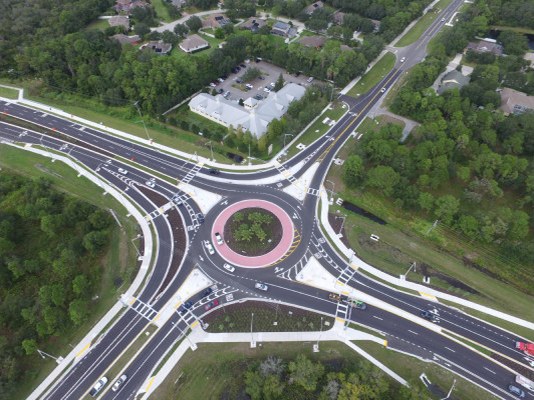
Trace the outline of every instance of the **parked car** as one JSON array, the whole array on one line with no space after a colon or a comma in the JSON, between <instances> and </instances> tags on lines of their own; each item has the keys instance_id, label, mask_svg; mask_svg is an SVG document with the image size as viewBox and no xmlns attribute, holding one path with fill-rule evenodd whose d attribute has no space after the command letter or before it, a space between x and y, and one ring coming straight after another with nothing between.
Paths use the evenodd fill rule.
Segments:
<instances>
[{"instance_id":1,"label":"parked car","mask_svg":"<svg viewBox=\"0 0 534 400\"><path fill-rule=\"evenodd\" d=\"M263 96L259 94L256 94L254 97L254 99L258 100L262 100L263 98Z\"/></svg>"},{"instance_id":2,"label":"parked car","mask_svg":"<svg viewBox=\"0 0 534 400\"><path fill-rule=\"evenodd\" d=\"M223 96L224 98L228 98L230 95L231 94L230 91L226 91Z\"/></svg>"},{"instance_id":3,"label":"parked car","mask_svg":"<svg viewBox=\"0 0 534 400\"><path fill-rule=\"evenodd\" d=\"M225 80L221 77L217 78L217 80L221 83L223 83Z\"/></svg>"},{"instance_id":4,"label":"parked car","mask_svg":"<svg viewBox=\"0 0 534 400\"><path fill-rule=\"evenodd\" d=\"M238 78L236 79L236 83L240 84L241 83L243 82L242 79Z\"/></svg>"},{"instance_id":5,"label":"parked car","mask_svg":"<svg viewBox=\"0 0 534 400\"><path fill-rule=\"evenodd\" d=\"M309 77L307 80L308 83L311 83L314 79L314 77Z\"/></svg>"},{"instance_id":6,"label":"parked car","mask_svg":"<svg viewBox=\"0 0 534 400\"><path fill-rule=\"evenodd\" d=\"M114 384L112 387L112 391L115 392L119 390L119 389L122 385L128 378L128 376L124 374L120 376L120 377Z\"/></svg>"},{"instance_id":7,"label":"parked car","mask_svg":"<svg viewBox=\"0 0 534 400\"><path fill-rule=\"evenodd\" d=\"M274 90L275 85L274 81L273 83L272 81L269 85L272 91L273 88Z\"/></svg>"},{"instance_id":8,"label":"parked car","mask_svg":"<svg viewBox=\"0 0 534 400\"><path fill-rule=\"evenodd\" d=\"M118 168L118 172L123 175L125 175L129 172L127 170L122 168Z\"/></svg>"},{"instance_id":9,"label":"parked car","mask_svg":"<svg viewBox=\"0 0 534 400\"><path fill-rule=\"evenodd\" d=\"M272 90L268 87L266 87L262 90L265 92L270 93L271 91Z\"/></svg>"},{"instance_id":10,"label":"parked car","mask_svg":"<svg viewBox=\"0 0 534 400\"><path fill-rule=\"evenodd\" d=\"M258 79L263 80L265 80L265 77L263 76L259 76Z\"/></svg>"},{"instance_id":11,"label":"parked car","mask_svg":"<svg viewBox=\"0 0 534 400\"><path fill-rule=\"evenodd\" d=\"M224 268L230 272L234 272L235 271L235 267L227 263L226 262L223 266Z\"/></svg>"},{"instance_id":12,"label":"parked car","mask_svg":"<svg viewBox=\"0 0 534 400\"><path fill-rule=\"evenodd\" d=\"M259 283L259 282L255 284L255 288L259 290L266 291L268 290L268 286L266 284L262 283Z\"/></svg>"},{"instance_id":13,"label":"parked car","mask_svg":"<svg viewBox=\"0 0 534 400\"><path fill-rule=\"evenodd\" d=\"M247 83L246 85L245 83L245 87L250 90L252 90L254 87L250 84Z\"/></svg>"},{"instance_id":14,"label":"parked car","mask_svg":"<svg viewBox=\"0 0 534 400\"><path fill-rule=\"evenodd\" d=\"M214 250L212 245L207 239L204 243L205 246L210 255L212 255L214 254Z\"/></svg>"},{"instance_id":15,"label":"parked car","mask_svg":"<svg viewBox=\"0 0 534 400\"><path fill-rule=\"evenodd\" d=\"M103 377L98 380L98 381L93 387L90 391L89 393L91 397L96 397L96 396L103 388L107 383L108 382L108 378L107 377Z\"/></svg>"},{"instance_id":16,"label":"parked car","mask_svg":"<svg viewBox=\"0 0 534 400\"><path fill-rule=\"evenodd\" d=\"M222 238L220 234L220 233L216 232L218 233L215 233L215 235L216 241L218 245L222 245L224 243Z\"/></svg>"},{"instance_id":17,"label":"parked car","mask_svg":"<svg viewBox=\"0 0 534 400\"><path fill-rule=\"evenodd\" d=\"M240 63L240 67L242 68L246 68L246 65L242 63L241 65Z\"/></svg>"},{"instance_id":18,"label":"parked car","mask_svg":"<svg viewBox=\"0 0 534 400\"><path fill-rule=\"evenodd\" d=\"M224 89L220 88L217 90L217 93L222 94L224 91Z\"/></svg>"}]
</instances>

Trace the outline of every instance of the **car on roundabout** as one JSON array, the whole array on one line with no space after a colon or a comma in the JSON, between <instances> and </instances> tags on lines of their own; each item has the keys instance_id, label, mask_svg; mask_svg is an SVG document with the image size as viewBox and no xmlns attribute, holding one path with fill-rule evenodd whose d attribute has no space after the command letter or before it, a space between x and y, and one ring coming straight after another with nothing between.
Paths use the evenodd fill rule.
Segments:
<instances>
[{"instance_id":1,"label":"car on roundabout","mask_svg":"<svg viewBox=\"0 0 534 400\"><path fill-rule=\"evenodd\" d=\"M266 291L268 290L268 286L267 285L263 283L258 282L255 284L255 288L259 290Z\"/></svg>"},{"instance_id":2,"label":"car on roundabout","mask_svg":"<svg viewBox=\"0 0 534 400\"><path fill-rule=\"evenodd\" d=\"M224 269L225 269L230 272L234 272L235 271L235 267L227 263L223 263L225 264L223 265Z\"/></svg>"},{"instance_id":3,"label":"car on roundabout","mask_svg":"<svg viewBox=\"0 0 534 400\"><path fill-rule=\"evenodd\" d=\"M209 254L212 255L214 254L214 250L212 244L207 240L205 240L204 243L204 245Z\"/></svg>"},{"instance_id":4,"label":"car on roundabout","mask_svg":"<svg viewBox=\"0 0 534 400\"><path fill-rule=\"evenodd\" d=\"M224 242L220 234L220 233L216 232L218 233L215 233L215 235L216 241L218 245L223 245Z\"/></svg>"}]
</instances>

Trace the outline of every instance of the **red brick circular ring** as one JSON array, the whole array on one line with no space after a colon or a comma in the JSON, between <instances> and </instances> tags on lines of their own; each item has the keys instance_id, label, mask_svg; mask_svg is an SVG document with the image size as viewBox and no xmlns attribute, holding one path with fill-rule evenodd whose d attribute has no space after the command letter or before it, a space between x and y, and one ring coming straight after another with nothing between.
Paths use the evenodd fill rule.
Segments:
<instances>
[{"instance_id":1,"label":"red brick circular ring","mask_svg":"<svg viewBox=\"0 0 534 400\"><path fill-rule=\"evenodd\" d=\"M240 267L249 268L260 268L265 267L279 260L290 248L294 238L294 226L292 220L286 212L280 207L270 202L257 199L251 199L238 202L231 205L222 211L215 221L212 228L211 236L214 246L223 259L232 264ZM276 247L268 253L258 256L244 256L234 251L223 241L223 245L218 245L215 236L216 232L222 233L227 222L234 213L247 208L260 208L268 211L275 215L280 221L282 228L282 237Z\"/></svg>"}]
</instances>

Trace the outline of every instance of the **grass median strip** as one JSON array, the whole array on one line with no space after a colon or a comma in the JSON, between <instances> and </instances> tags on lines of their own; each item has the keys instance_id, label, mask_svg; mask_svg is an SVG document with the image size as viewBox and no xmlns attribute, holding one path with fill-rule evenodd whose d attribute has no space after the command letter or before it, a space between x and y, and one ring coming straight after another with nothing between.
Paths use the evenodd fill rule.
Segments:
<instances>
[{"instance_id":1,"label":"grass median strip","mask_svg":"<svg viewBox=\"0 0 534 400\"><path fill-rule=\"evenodd\" d=\"M377 62L354 86L347 94L350 96L357 97L367 92L374 86L380 82L393 68L395 64L396 59L395 55L390 52L386 52L386 54L381 58Z\"/></svg>"},{"instance_id":2,"label":"grass median strip","mask_svg":"<svg viewBox=\"0 0 534 400\"><path fill-rule=\"evenodd\" d=\"M0 87L0 97L2 97L10 99L17 99L18 97L18 91L13 89L1 86Z\"/></svg>"}]
</instances>

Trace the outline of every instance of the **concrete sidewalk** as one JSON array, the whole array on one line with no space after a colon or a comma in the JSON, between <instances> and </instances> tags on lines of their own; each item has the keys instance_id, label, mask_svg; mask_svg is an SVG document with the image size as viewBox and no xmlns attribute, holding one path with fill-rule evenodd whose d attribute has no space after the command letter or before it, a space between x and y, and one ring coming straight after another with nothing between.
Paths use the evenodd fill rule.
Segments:
<instances>
[{"instance_id":1,"label":"concrete sidewalk","mask_svg":"<svg viewBox=\"0 0 534 400\"><path fill-rule=\"evenodd\" d=\"M273 342L310 342L310 348L318 343L320 352L320 342L331 341L338 341L344 343L353 350L379 368L402 385L408 386L407 381L359 347L352 341L371 341L386 346L388 342L377 336L350 328L344 328L343 324L336 322L332 328L326 331L302 332L273 332L233 333L209 333L202 330L199 326L195 327L184 341L177 348L155 375L149 377L138 393L142 395L141 399L148 399L153 393L165 380L189 348L194 344L195 348L200 343L256 343L254 344Z\"/></svg>"}]
</instances>

